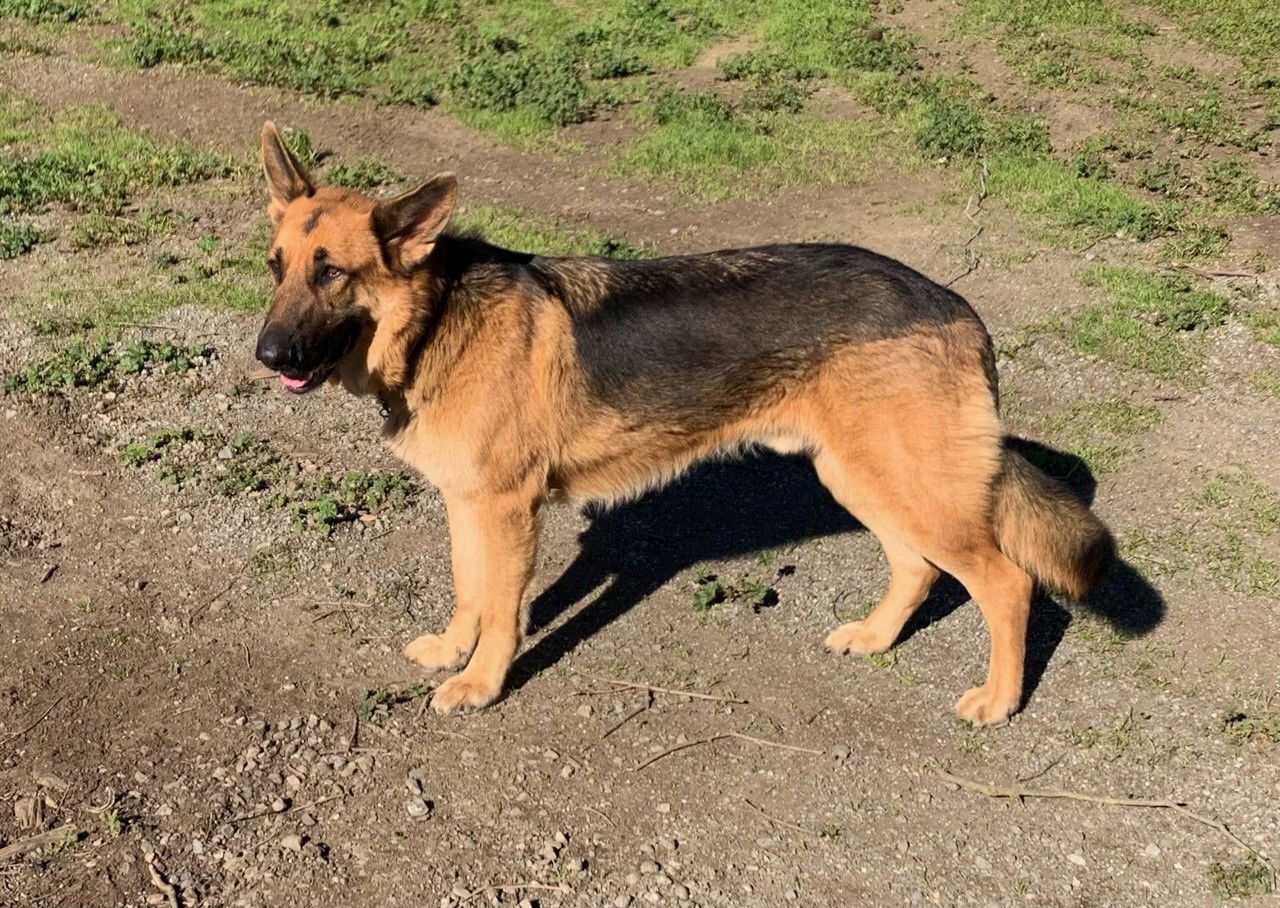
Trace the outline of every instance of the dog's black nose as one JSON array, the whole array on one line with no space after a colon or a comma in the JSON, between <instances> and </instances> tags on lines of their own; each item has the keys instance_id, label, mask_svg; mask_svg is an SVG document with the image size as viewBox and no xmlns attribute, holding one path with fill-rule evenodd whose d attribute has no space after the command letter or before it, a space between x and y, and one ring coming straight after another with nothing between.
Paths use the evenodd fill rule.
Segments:
<instances>
[{"instance_id":1,"label":"dog's black nose","mask_svg":"<svg viewBox=\"0 0 1280 908\"><path fill-rule=\"evenodd\" d=\"M255 354L257 359L269 368L278 371L298 368L301 350L295 332L278 326L268 325L263 328L258 337Z\"/></svg>"}]
</instances>

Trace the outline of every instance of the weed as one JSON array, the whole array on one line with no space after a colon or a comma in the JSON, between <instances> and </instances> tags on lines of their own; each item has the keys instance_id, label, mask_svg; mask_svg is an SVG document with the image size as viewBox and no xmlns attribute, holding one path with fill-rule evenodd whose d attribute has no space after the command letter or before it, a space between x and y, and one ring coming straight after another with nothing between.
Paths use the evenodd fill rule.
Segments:
<instances>
[{"instance_id":1,"label":"weed","mask_svg":"<svg viewBox=\"0 0 1280 908\"><path fill-rule=\"evenodd\" d=\"M356 520L363 514L399 510L407 507L417 493L417 486L403 474L381 471L351 471L337 481L327 476L310 477L295 491L279 491L268 500L271 506L284 509L290 516L295 529L314 531L326 536L340 523Z\"/></svg>"},{"instance_id":2,"label":"weed","mask_svg":"<svg viewBox=\"0 0 1280 908\"><path fill-rule=\"evenodd\" d=\"M1208 867L1208 875L1214 895L1221 899L1246 898L1271 894L1274 890L1274 881L1271 870L1261 858L1252 852L1238 862L1228 865L1215 861Z\"/></svg>"},{"instance_id":3,"label":"weed","mask_svg":"<svg viewBox=\"0 0 1280 908\"><path fill-rule=\"evenodd\" d=\"M90 211L106 214L119 213L128 194L138 189L181 185L230 172L229 164L214 155L179 145L156 143L140 134L124 128L116 115L103 106L75 107L59 115L48 129L26 135L33 139L34 150L25 156L12 153L0 154L0 212L39 210L54 202L67 202Z\"/></svg>"},{"instance_id":4,"label":"weed","mask_svg":"<svg viewBox=\"0 0 1280 908\"><path fill-rule=\"evenodd\" d=\"M65 2L65 0L0 0L0 19L9 18L19 19L35 23L70 23L89 19L92 15L92 5L84 2Z\"/></svg>"},{"instance_id":5,"label":"weed","mask_svg":"<svg viewBox=\"0 0 1280 908\"><path fill-rule=\"evenodd\" d=\"M129 246L149 242L170 232L173 226L172 222L164 212L155 208L146 208L135 218L93 212L76 223L69 234L71 245L78 249L93 248L111 245L122 245Z\"/></svg>"},{"instance_id":6,"label":"weed","mask_svg":"<svg viewBox=\"0 0 1280 908\"><path fill-rule=\"evenodd\" d=\"M104 830L111 838L118 838L123 832L126 825L118 808L114 808L104 812L101 817Z\"/></svg>"},{"instance_id":7,"label":"weed","mask_svg":"<svg viewBox=\"0 0 1280 908\"><path fill-rule=\"evenodd\" d=\"M580 255L625 258L637 258L652 255L650 251L595 229L566 228L554 222L525 215L513 209L493 206L469 207L456 221L459 230L480 232L488 241L504 247L547 255Z\"/></svg>"},{"instance_id":8,"label":"weed","mask_svg":"<svg viewBox=\"0 0 1280 908\"><path fill-rule=\"evenodd\" d=\"M76 337L63 349L7 377L5 386L8 390L36 394L51 394L77 387L118 386L123 377L148 372L163 371L171 374L184 372L197 367L213 356L213 348L199 343L158 342L147 339L128 341Z\"/></svg>"},{"instance_id":9,"label":"weed","mask_svg":"<svg viewBox=\"0 0 1280 908\"><path fill-rule=\"evenodd\" d=\"M327 174L328 181L336 185L360 191L370 191L383 186L403 182L404 177L395 171L379 158L368 156L354 159L350 164L337 163L330 167Z\"/></svg>"},{"instance_id":10,"label":"weed","mask_svg":"<svg viewBox=\"0 0 1280 908\"><path fill-rule=\"evenodd\" d=\"M534 117L557 126L563 126L586 119L592 110L592 99L572 57L565 53L550 53L531 50L514 41L499 39L471 48L448 76L447 86L452 98L465 106L488 112L530 111Z\"/></svg>"},{"instance_id":11,"label":"weed","mask_svg":"<svg viewBox=\"0 0 1280 908\"><path fill-rule=\"evenodd\" d=\"M1088 307L1061 327L1074 348L1083 354L1098 356L1165 378L1193 379L1199 353L1192 344L1197 336L1224 323L1234 309L1230 301L1216 292L1194 287L1186 277L1179 275L1153 274L1126 267L1100 267L1080 274L1082 284L1102 289L1106 301Z\"/></svg>"},{"instance_id":12,"label":"weed","mask_svg":"<svg viewBox=\"0 0 1280 908\"><path fill-rule=\"evenodd\" d=\"M120 455L122 460L126 465L137 468L160 459L164 451L172 446L192 441L200 437L199 431L190 427L173 427L156 431L138 441L125 444L121 449Z\"/></svg>"},{"instance_id":13,"label":"weed","mask_svg":"<svg viewBox=\"0 0 1280 908\"><path fill-rule=\"evenodd\" d=\"M44 233L32 224L5 219L0 222L0 261L15 258L29 251L45 239Z\"/></svg>"},{"instance_id":14,"label":"weed","mask_svg":"<svg viewBox=\"0 0 1280 908\"><path fill-rule=\"evenodd\" d=\"M726 600L726 590L715 575L704 570L699 570L696 575L694 583L695 589L692 601L692 609L698 613L705 613L710 611L713 606Z\"/></svg>"},{"instance_id":15,"label":"weed","mask_svg":"<svg viewBox=\"0 0 1280 908\"><path fill-rule=\"evenodd\" d=\"M381 724L389 715L391 708L397 705L410 702L425 695L428 691L427 686L420 684L414 684L402 689L381 688L361 690L357 699L356 711L361 721L372 724Z\"/></svg>"},{"instance_id":16,"label":"weed","mask_svg":"<svg viewBox=\"0 0 1280 908\"><path fill-rule=\"evenodd\" d=\"M1260 716L1250 715L1244 712L1234 712L1223 719L1222 729L1234 745L1242 745L1255 740L1262 740L1280 744L1280 715L1274 712Z\"/></svg>"}]
</instances>

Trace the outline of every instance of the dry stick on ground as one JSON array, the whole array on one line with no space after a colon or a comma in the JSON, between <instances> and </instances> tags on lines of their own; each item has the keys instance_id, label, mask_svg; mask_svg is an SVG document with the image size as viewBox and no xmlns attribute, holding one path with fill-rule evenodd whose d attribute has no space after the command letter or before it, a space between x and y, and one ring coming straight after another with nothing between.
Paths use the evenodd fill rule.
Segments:
<instances>
[{"instance_id":1,"label":"dry stick on ground","mask_svg":"<svg viewBox=\"0 0 1280 908\"><path fill-rule=\"evenodd\" d=\"M528 882L524 883L496 885L489 885L476 890L460 901L462 905L488 893L506 893L527 890L552 891L567 895L572 894L572 890L566 884L547 884L536 882Z\"/></svg>"},{"instance_id":2,"label":"dry stick on ground","mask_svg":"<svg viewBox=\"0 0 1280 908\"><path fill-rule=\"evenodd\" d=\"M587 746L586 750L589 750L607 738L630 721L652 707L654 700L654 695L652 690L645 690L646 699L645 703L608 728L598 739Z\"/></svg>"},{"instance_id":3,"label":"dry stick on ground","mask_svg":"<svg viewBox=\"0 0 1280 908\"><path fill-rule=\"evenodd\" d=\"M727 732L677 745L633 767L632 772L638 772L666 757L686 749L708 744L727 739L740 739L763 746L816 755L821 755L823 751L780 743L736 732Z\"/></svg>"},{"instance_id":4,"label":"dry stick on ground","mask_svg":"<svg viewBox=\"0 0 1280 908\"><path fill-rule=\"evenodd\" d=\"M750 799L744 798L743 800L745 804L766 819L775 824L796 830L809 835L818 835L814 831L800 825L779 818L770 814L754 803Z\"/></svg>"},{"instance_id":5,"label":"dry stick on ground","mask_svg":"<svg viewBox=\"0 0 1280 908\"><path fill-rule=\"evenodd\" d=\"M1039 789L995 786L955 775L935 766L934 771L945 780L962 788L994 798L1018 798L1061 799L1081 801L1110 806L1134 807L1170 810L1218 831L1263 862L1275 883L1276 869L1268 857L1244 841L1220 821L1192 811L1183 803L1170 800L1140 799L1098 795L1059 789Z\"/></svg>"},{"instance_id":6,"label":"dry stick on ground","mask_svg":"<svg viewBox=\"0 0 1280 908\"><path fill-rule=\"evenodd\" d=\"M982 204L987 196L987 180L988 172L985 160L980 161L981 167L979 192L968 199L963 213L970 222L975 225L975 231L966 242L963 248L963 252L966 265L965 270L948 281L944 286L948 288L977 269L979 262L977 255L972 252L972 244L981 236L985 229L984 225L978 221L976 215L982 212Z\"/></svg>"},{"instance_id":7,"label":"dry stick on ground","mask_svg":"<svg viewBox=\"0 0 1280 908\"><path fill-rule=\"evenodd\" d=\"M161 868L158 857L154 851L147 849L143 854L149 873L152 884L166 896L171 908L181 908L176 888L165 876Z\"/></svg>"},{"instance_id":8,"label":"dry stick on ground","mask_svg":"<svg viewBox=\"0 0 1280 908\"><path fill-rule=\"evenodd\" d=\"M601 678L589 676L592 680L625 688L649 691L650 692L663 693L697 699L734 704L745 705L749 702L742 699L730 698L684 690L667 688L616 679Z\"/></svg>"},{"instance_id":9,"label":"dry stick on ground","mask_svg":"<svg viewBox=\"0 0 1280 908\"><path fill-rule=\"evenodd\" d=\"M68 834L75 831L75 827L71 824L65 824L48 831L37 834L13 843L0 849L0 865L47 845L58 841Z\"/></svg>"},{"instance_id":10,"label":"dry stick on ground","mask_svg":"<svg viewBox=\"0 0 1280 908\"><path fill-rule=\"evenodd\" d=\"M228 822L234 824L245 822L267 816L287 814L311 809L342 797L342 795L335 794L304 805L292 806L283 811L268 810L254 814L231 818Z\"/></svg>"},{"instance_id":11,"label":"dry stick on ground","mask_svg":"<svg viewBox=\"0 0 1280 908\"><path fill-rule=\"evenodd\" d=\"M0 746L6 746L25 735L41 723L66 697L58 696L40 716L27 726L19 731L11 735L2 742L0 742Z\"/></svg>"}]
</instances>

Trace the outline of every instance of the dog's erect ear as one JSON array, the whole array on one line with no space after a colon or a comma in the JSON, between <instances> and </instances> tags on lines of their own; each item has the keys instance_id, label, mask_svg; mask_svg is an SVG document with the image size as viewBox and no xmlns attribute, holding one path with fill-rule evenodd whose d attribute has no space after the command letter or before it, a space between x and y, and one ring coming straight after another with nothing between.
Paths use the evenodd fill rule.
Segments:
<instances>
[{"instance_id":1,"label":"dog's erect ear","mask_svg":"<svg viewBox=\"0 0 1280 908\"><path fill-rule=\"evenodd\" d=\"M271 197L268 213L273 222L278 223L287 205L296 198L313 195L315 191L314 184L304 168L288 148L281 133L273 121L266 121L261 132L261 158Z\"/></svg>"},{"instance_id":2,"label":"dog's erect ear","mask_svg":"<svg viewBox=\"0 0 1280 908\"><path fill-rule=\"evenodd\" d=\"M457 181L454 174L446 172L436 175L416 188L398 197L378 205L373 212L373 226L386 251L391 266L410 271L423 262L430 254L436 241L447 225L455 206L457 194Z\"/></svg>"}]
</instances>

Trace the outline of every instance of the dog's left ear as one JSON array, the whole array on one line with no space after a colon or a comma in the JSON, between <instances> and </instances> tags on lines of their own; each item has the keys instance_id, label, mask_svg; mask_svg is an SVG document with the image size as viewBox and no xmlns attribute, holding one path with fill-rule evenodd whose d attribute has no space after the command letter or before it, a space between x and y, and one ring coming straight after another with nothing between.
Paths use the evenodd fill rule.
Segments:
<instances>
[{"instance_id":1,"label":"dog's left ear","mask_svg":"<svg viewBox=\"0 0 1280 908\"><path fill-rule=\"evenodd\" d=\"M266 121L261 134L261 158L271 197L268 213L273 222L278 224L287 205L296 198L314 195L316 189L305 169L288 148L281 133L274 122Z\"/></svg>"},{"instance_id":2,"label":"dog's left ear","mask_svg":"<svg viewBox=\"0 0 1280 908\"><path fill-rule=\"evenodd\" d=\"M416 188L400 196L378 205L373 212L373 225L386 253L389 265L404 270L413 270L429 256L438 238L447 225L455 207L457 195L457 181L455 175L447 172L436 175Z\"/></svg>"}]
</instances>

